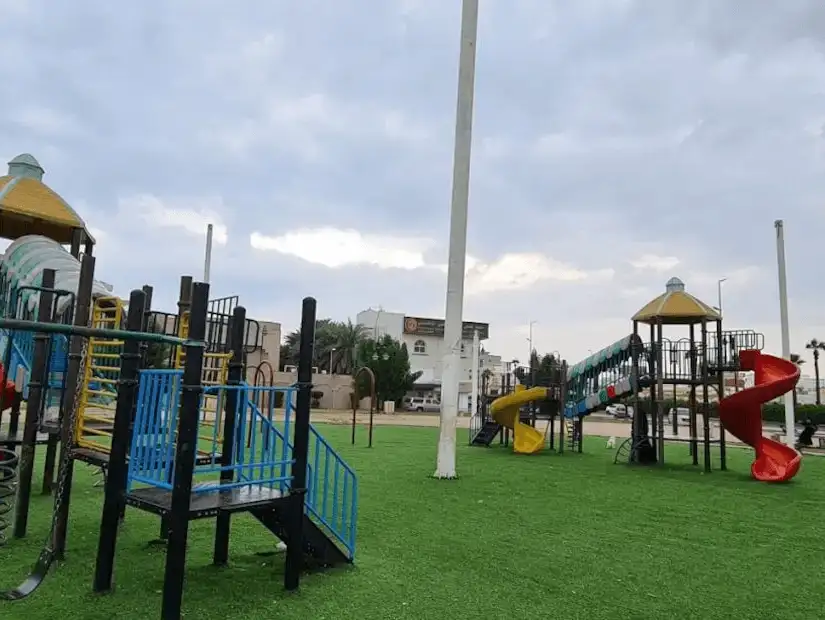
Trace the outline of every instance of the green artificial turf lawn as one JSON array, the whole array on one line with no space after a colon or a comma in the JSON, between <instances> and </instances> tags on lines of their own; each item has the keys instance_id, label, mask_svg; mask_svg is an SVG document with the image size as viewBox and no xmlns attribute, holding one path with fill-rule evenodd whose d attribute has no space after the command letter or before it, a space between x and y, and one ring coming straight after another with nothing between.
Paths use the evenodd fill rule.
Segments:
<instances>
[{"instance_id":1,"label":"green artificial turf lawn","mask_svg":"<svg viewBox=\"0 0 825 620\"><path fill-rule=\"evenodd\" d=\"M549 618L580 619L773 618L809 620L821 616L821 602L803 593L825 573L825 555L816 551L819 519L825 509L825 459L807 458L799 477L789 485L766 485L749 480L750 451L729 449L730 471L706 475L688 465L686 445L669 445L670 467L654 469L613 465L613 450L606 450L604 440L589 437L583 454L519 456L497 446L489 449L466 447L466 431L459 431L459 481L433 481L436 429L376 427L374 449L366 449L366 431L360 429L360 446L350 447L347 427L323 426L322 431L360 475L357 565L304 578L300 592L288 595L282 588L283 555L263 557L255 553L273 549L275 540L260 524L245 516L234 518L229 568L210 567L213 521L192 523L183 617L203 620L297 618L315 620ZM57 618L61 620L144 619L159 618L164 549L146 546L159 529L156 517L130 509L119 539L114 594L93 596L91 586L102 496L88 468L79 463L72 504L67 560L28 601L0 604L1 618ZM29 539L0 548L2 587L17 585L35 559L51 513L51 499L37 496L33 504Z\"/></svg>"}]
</instances>

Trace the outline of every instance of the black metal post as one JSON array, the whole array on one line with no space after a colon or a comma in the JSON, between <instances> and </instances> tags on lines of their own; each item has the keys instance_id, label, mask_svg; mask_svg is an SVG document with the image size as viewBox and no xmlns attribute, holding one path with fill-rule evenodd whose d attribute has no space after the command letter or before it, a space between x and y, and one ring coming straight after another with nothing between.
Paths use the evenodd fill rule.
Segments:
<instances>
[{"instance_id":1,"label":"black metal post","mask_svg":"<svg viewBox=\"0 0 825 620\"><path fill-rule=\"evenodd\" d=\"M58 488L62 493L60 500L60 511L56 517L54 537L54 549L57 560L62 560L65 553L69 510L74 467L74 460L63 456L73 449L71 440L78 402L77 383L82 372L82 354L84 338L80 336L73 336L70 341L66 382L67 388L64 393L62 406L63 416L60 422L62 466L67 468L65 472L58 471L58 480L64 479L63 486ZM94 276L95 258L88 254L84 254L81 259L74 323L79 326L88 325Z\"/></svg>"},{"instance_id":2,"label":"black metal post","mask_svg":"<svg viewBox=\"0 0 825 620\"><path fill-rule=\"evenodd\" d=\"M373 445L373 439L374 419L375 403L374 398L371 402L369 417L368 442L368 448L371 448Z\"/></svg>"},{"instance_id":3,"label":"black metal post","mask_svg":"<svg viewBox=\"0 0 825 620\"><path fill-rule=\"evenodd\" d=\"M167 550L165 569L161 618L165 620L179 620L181 616L189 521L189 510L196 453L202 378L202 374L209 290L209 284L198 282L193 285L189 324L189 341L185 346L185 360L174 469L174 484L172 493Z\"/></svg>"},{"instance_id":4,"label":"black metal post","mask_svg":"<svg viewBox=\"0 0 825 620\"><path fill-rule=\"evenodd\" d=\"M224 398L225 408L221 457L221 466L225 468L221 472L220 477L221 483L233 483L234 475L230 467L234 462L236 447L245 438L241 437L236 438L236 418L238 414L239 398L238 390L230 389L225 392ZM241 383L243 375L244 333L246 321L246 309L238 305L233 312L229 340L232 356L229 363L227 384L235 387ZM228 561L229 544L231 527L231 513L227 511L220 511L217 516L213 557L213 564L218 565L225 565ZM255 425L250 421L250 428Z\"/></svg>"},{"instance_id":5,"label":"black metal post","mask_svg":"<svg viewBox=\"0 0 825 620\"><path fill-rule=\"evenodd\" d=\"M644 425L641 416L645 414L641 411L639 394L641 390L640 381L640 355L642 355L644 350L638 335L638 322L633 320L633 330L631 340L631 382L633 410L633 416L631 422L632 427L631 432L631 453L630 458L631 462L640 462L638 451L639 445L642 439L642 432Z\"/></svg>"},{"instance_id":6,"label":"black metal post","mask_svg":"<svg viewBox=\"0 0 825 620\"><path fill-rule=\"evenodd\" d=\"M108 472L105 483L102 515L96 562L93 590L98 593L112 591L113 574L119 522L126 491L128 470L127 463L130 440L130 430L137 393L139 364L140 360L140 343L136 340L129 340L124 343L121 355L120 373L117 390L117 400L113 425ZM135 290L130 293L128 317L126 327L128 331L140 332L143 325L143 312L145 305L145 295L143 291Z\"/></svg>"},{"instance_id":7,"label":"black metal post","mask_svg":"<svg viewBox=\"0 0 825 620\"><path fill-rule=\"evenodd\" d=\"M717 378L718 382L717 403L717 416L718 414L718 405L725 396L724 374L723 351L722 335L723 333L722 319L721 318L716 321L716 339L718 366L718 373ZM724 471L727 469L726 464L726 448L725 431L720 422L719 425L720 470ZM735 385L738 385L738 367L735 363L735 355L731 355L731 362L734 363L735 373ZM732 353L736 351L734 343ZM710 418L709 411L708 412L708 418Z\"/></svg>"},{"instance_id":8,"label":"black metal post","mask_svg":"<svg viewBox=\"0 0 825 620\"><path fill-rule=\"evenodd\" d=\"M310 296L303 300L297 383L298 387L294 436L293 461L291 472L292 479L290 495L289 517L287 525L287 548L284 587L289 591L298 589L300 580L300 573L303 567L303 525L306 485L312 380L312 365L316 318L316 300Z\"/></svg>"},{"instance_id":9,"label":"black metal post","mask_svg":"<svg viewBox=\"0 0 825 620\"><path fill-rule=\"evenodd\" d=\"M32 364L29 386L29 398L22 439L16 512L13 533L14 538L25 538L27 529L37 435L43 407L44 383L48 378L48 363L51 338L48 334L39 332L34 335L34 344ZM41 290L39 294L38 321L47 322L52 319L53 291ZM52 289L55 281L55 271L51 269L44 269L42 275L42 289Z\"/></svg>"},{"instance_id":10,"label":"black metal post","mask_svg":"<svg viewBox=\"0 0 825 620\"><path fill-rule=\"evenodd\" d=\"M179 336L184 314L190 311L192 301L193 285L193 277L185 275L180 277L179 294L177 305L178 310L175 327L175 335ZM168 532L169 528L167 516L162 516L160 522L160 527L158 539L152 542L152 544L158 543L165 544L168 539ZM177 346L170 349L173 358L170 362L170 366L174 367L174 360L176 356ZM167 328L164 324L164 334Z\"/></svg>"},{"instance_id":11,"label":"black metal post","mask_svg":"<svg viewBox=\"0 0 825 620\"><path fill-rule=\"evenodd\" d=\"M658 359L655 326L652 322L650 325L650 351L648 357L648 361L650 380L649 394L650 408L650 422L649 435L651 439L652 451L654 457L651 462L658 462L658 436L656 423L658 409L656 399L656 395L658 380Z\"/></svg>"},{"instance_id":12,"label":"black metal post","mask_svg":"<svg viewBox=\"0 0 825 620\"><path fill-rule=\"evenodd\" d=\"M150 324L152 320L151 312L153 292L153 287L149 285L145 285L141 288L145 296L144 317L144 323L141 331L148 332L154 331L154 325ZM145 368L149 347L149 342L141 342L141 366Z\"/></svg>"},{"instance_id":13,"label":"black metal post","mask_svg":"<svg viewBox=\"0 0 825 620\"><path fill-rule=\"evenodd\" d=\"M73 257L78 258L80 257L80 249L82 241L84 236L84 232L82 228L74 228L72 232L70 243L70 253Z\"/></svg>"},{"instance_id":14,"label":"black metal post","mask_svg":"<svg viewBox=\"0 0 825 620\"><path fill-rule=\"evenodd\" d=\"M697 400L696 393L698 370L697 366L698 362L698 350L695 339L695 324L689 325L690 351L690 372L691 384L689 400L690 414L690 451L692 458L693 465L698 465L698 443L697 438L698 434L697 413Z\"/></svg>"},{"instance_id":15,"label":"black metal post","mask_svg":"<svg viewBox=\"0 0 825 620\"><path fill-rule=\"evenodd\" d=\"M709 438L710 431L709 422L709 414L710 410L709 399L709 389L710 385L709 372L710 358L708 348L708 336L707 323L706 319L702 319L701 326L701 331L703 358L702 368L703 400L704 464L705 472L710 473L711 469L711 458Z\"/></svg>"},{"instance_id":16,"label":"black metal post","mask_svg":"<svg viewBox=\"0 0 825 620\"><path fill-rule=\"evenodd\" d=\"M577 447L578 449L578 453L582 453L583 449L583 425L584 419L582 415L577 418L577 431L578 443Z\"/></svg>"},{"instance_id":17,"label":"black metal post","mask_svg":"<svg viewBox=\"0 0 825 620\"><path fill-rule=\"evenodd\" d=\"M656 350L657 378L655 390L656 390L656 401L657 405L655 411L657 436L658 440L657 451L659 464L664 464L665 460L665 452L664 429L665 424L664 399L664 379L666 373L663 354L663 322L660 316L656 321Z\"/></svg>"},{"instance_id":18,"label":"black metal post","mask_svg":"<svg viewBox=\"0 0 825 620\"><path fill-rule=\"evenodd\" d=\"M19 430L19 421L21 413L21 408L23 400L22 394L24 381L19 381L15 380L15 396L11 406L8 434L9 437L16 436Z\"/></svg>"}]
</instances>

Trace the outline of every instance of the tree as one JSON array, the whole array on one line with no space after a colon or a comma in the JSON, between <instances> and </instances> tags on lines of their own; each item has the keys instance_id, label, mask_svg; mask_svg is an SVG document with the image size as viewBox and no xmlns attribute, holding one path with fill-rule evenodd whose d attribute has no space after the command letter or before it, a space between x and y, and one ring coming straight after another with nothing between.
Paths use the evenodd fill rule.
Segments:
<instances>
[{"instance_id":1,"label":"tree","mask_svg":"<svg viewBox=\"0 0 825 620\"><path fill-rule=\"evenodd\" d=\"M806 362L800 355L792 352L789 356L789 360L798 367L800 367ZM798 403L798 399L796 387L792 392L794 410L796 410Z\"/></svg>"},{"instance_id":2,"label":"tree","mask_svg":"<svg viewBox=\"0 0 825 620\"><path fill-rule=\"evenodd\" d=\"M534 349L531 355L530 367L526 367L520 366L515 369L514 373L519 382L529 387L536 386L548 386L557 381L557 372L560 362L553 354L545 354L540 358Z\"/></svg>"},{"instance_id":3,"label":"tree","mask_svg":"<svg viewBox=\"0 0 825 620\"><path fill-rule=\"evenodd\" d=\"M812 339L805 345L807 349L812 351L814 363L815 381L816 401L816 405L821 405L820 385L819 359L821 350L825 350L825 342L821 342L815 338Z\"/></svg>"},{"instance_id":4,"label":"tree","mask_svg":"<svg viewBox=\"0 0 825 620\"><path fill-rule=\"evenodd\" d=\"M329 371L341 374L352 374L356 367L358 349L366 339L366 326L354 324L349 319L344 323L334 323L335 339L334 350L330 351L331 366Z\"/></svg>"},{"instance_id":5,"label":"tree","mask_svg":"<svg viewBox=\"0 0 825 620\"><path fill-rule=\"evenodd\" d=\"M353 371L358 347L365 338L365 326L354 324L348 319L346 323L334 321L327 318L316 321L315 344L313 355L313 366L331 373L349 374ZM300 330L294 330L285 336L281 351L281 367L288 365L297 366L300 340Z\"/></svg>"},{"instance_id":6,"label":"tree","mask_svg":"<svg viewBox=\"0 0 825 620\"><path fill-rule=\"evenodd\" d=\"M357 354L358 367L365 366L372 370L376 379L376 396L379 401L391 401L399 404L408 391L411 390L416 380L421 376L422 372L411 372L407 346L387 335L376 341L372 339L364 339L359 346ZM361 376L357 387L359 399L369 394L369 379L365 376Z\"/></svg>"}]
</instances>

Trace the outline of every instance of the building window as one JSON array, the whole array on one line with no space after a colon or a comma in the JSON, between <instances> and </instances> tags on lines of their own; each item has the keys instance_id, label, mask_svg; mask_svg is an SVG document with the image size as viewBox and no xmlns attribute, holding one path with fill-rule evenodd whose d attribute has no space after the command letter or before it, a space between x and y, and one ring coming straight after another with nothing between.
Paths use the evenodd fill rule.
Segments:
<instances>
[{"instance_id":1,"label":"building window","mask_svg":"<svg viewBox=\"0 0 825 620\"><path fill-rule=\"evenodd\" d=\"M460 344L460 353L463 354L465 353L465 343L462 341Z\"/></svg>"},{"instance_id":2,"label":"building window","mask_svg":"<svg viewBox=\"0 0 825 620\"><path fill-rule=\"evenodd\" d=\"M426 354L426 343L422 340L418 340L414 342L413 352L417 354Z\"/></svg>"}]
</instances>

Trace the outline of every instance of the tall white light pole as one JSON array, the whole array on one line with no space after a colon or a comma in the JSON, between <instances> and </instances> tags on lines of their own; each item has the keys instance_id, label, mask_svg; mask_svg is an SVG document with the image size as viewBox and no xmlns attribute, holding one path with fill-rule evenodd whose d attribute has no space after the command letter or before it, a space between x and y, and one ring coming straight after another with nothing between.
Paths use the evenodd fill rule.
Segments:
<instances>
[{"instance_id":1,"label":"tall white light pole","mask_svg":"<svg viewBox=\"0 0 825 620\"><path fill-rule=\"evenodd\" d=\"M785 251L784 236L784 225L783 220L775 220L777 254L780 312L782 354L783 358L790 360L790 341L788 308ZM793 404L793 390L784 395L785 410L786 445L793 446L795 442L795 414Z\"/></svg>"},{"instance_id":2,"label":"tall white light pole","mask_svg":"<svg viewBox=\"0 0 825 620\"><path fill-rule=\"evenodd\" d=\"M208 284L210 281L212 253L213 231L213 224L208 224L207 228L205 254L203 281Z\"/></svg>"},{"instance_id":3,"label":"tall white light pole","mask_svg":"<svg viewBox=\"0 0 825 620\"><path fill-rule=\"evenodd\" d=\"M720 315L722 314L722 286L724 282L726 282L727 278L722 278L717 281L718 289L718 307Z\"/></svg>"},{"instance_id":4,"label":"tall white light pole","mask_svg":"<svg viewBox=\"0 0 825 620\"><path fill-rule=\"evenodd\" d=\"M470 171L476 48L478 24L478 0L462 0L461 30L453 173L444 338L445 352L443 362L440 430L435 477L451 479L456 477L456 425L458 409L459 383L461 377L460 360L460 346L463 328L463 305Z\"/></svg>"}]
</instances>

